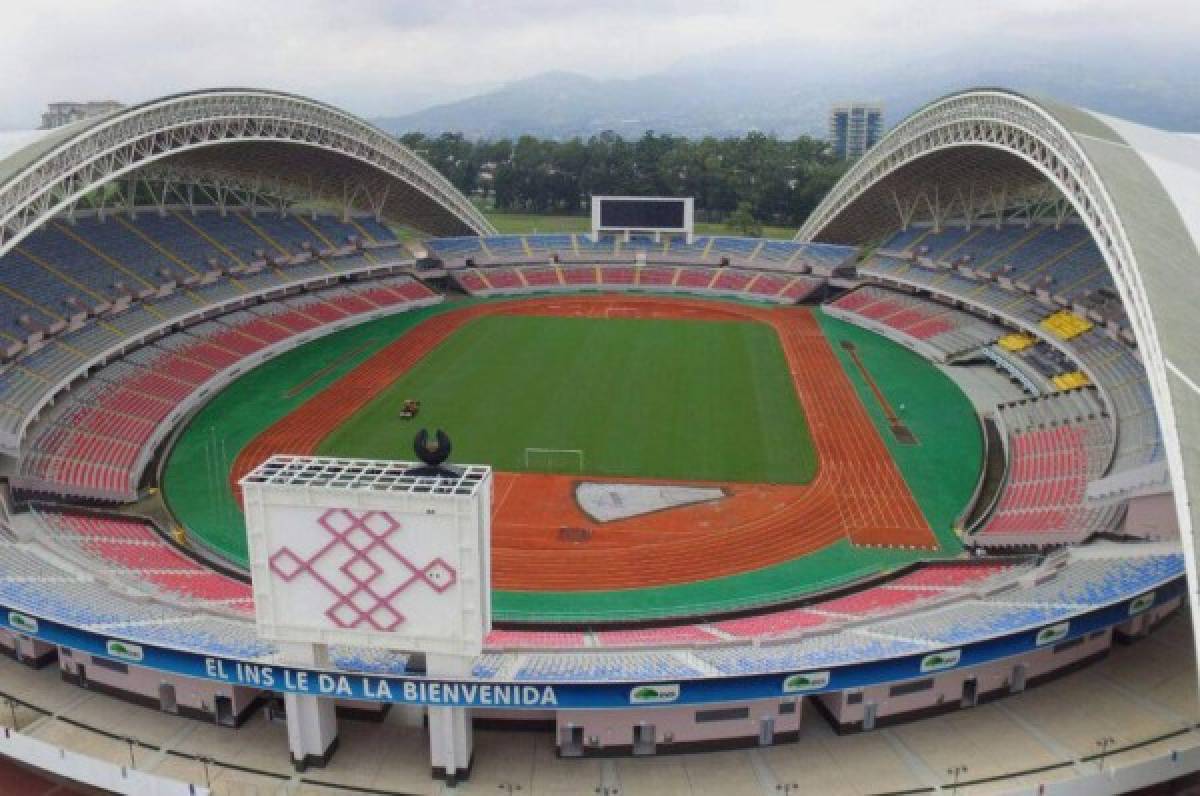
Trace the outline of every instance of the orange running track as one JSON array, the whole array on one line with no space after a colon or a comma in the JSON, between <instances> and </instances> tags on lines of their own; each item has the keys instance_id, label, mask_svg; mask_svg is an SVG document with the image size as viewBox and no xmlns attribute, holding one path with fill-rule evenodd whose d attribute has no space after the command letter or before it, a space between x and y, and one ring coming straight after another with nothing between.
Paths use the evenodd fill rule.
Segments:
<instances>
[{"instance_id":1,"label":"orange running track","mask_svg":"<svg viewBox=\"0 0 1200 796\"><path fill-rule=\"evenodd\" d=\"M493 586L500 590L563 591L648 587L689 582L746 572L809 554L843 538L864 545L936 549L936 540L877 430L811 311L800 307L759 307L675 298L598 295L535 298L475 305L429 318L253 439L237 456L230 479L233 483L273 453L313 455L321 441L461 326L482 314L517 314L749 320L770 324L779 336L818 453L818 475L807 486L725 483L726 499L598 524L580 510L573 495L578 476L496 473L492 536ZM563 541L559 533L563 527L588 529L592 534L587 542Z\"/></svg>"}]
</instances>

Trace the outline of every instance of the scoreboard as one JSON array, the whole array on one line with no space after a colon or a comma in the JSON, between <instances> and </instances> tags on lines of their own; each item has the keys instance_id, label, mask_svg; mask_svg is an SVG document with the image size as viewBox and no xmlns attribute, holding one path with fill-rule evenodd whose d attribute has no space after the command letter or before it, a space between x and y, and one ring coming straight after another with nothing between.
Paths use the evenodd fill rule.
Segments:
<instances>
[{"instance_id":1,"label":"scoreboard","mask_svg":"<svg viewBox=\"0 0 1200 796\"><path fill-rule=\"evenodd\" d=\"M627 238L631 235L651 235L658 240L662 235L691 237L694 230L694 199L690 197L642 197L620 196L593 196L591 200L593 237L616 235Z\"/></svg>"}]
</instances>

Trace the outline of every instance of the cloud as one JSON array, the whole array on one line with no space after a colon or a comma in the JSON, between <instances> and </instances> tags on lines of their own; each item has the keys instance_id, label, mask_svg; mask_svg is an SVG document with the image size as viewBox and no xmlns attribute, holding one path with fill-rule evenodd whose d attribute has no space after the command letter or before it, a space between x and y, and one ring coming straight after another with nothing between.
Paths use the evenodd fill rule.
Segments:
<instances>
[{"instance_id":1,"label":"cloud","mask_svg":"<svg viewBox=\"0 0 1200 796\"><path fill-rule=\"evenodd\" d=\"M1145 40L1181 41L1200 32L1200 4L1190 0L1155 0L1136 4L1121 0L1009 0L1005 2L825 0L599 0L593 3L547 0L213 0L201 3L172 0L90 0L84 3L54 0L3 4L0 15L0 75L5 75L5 101L0 108L0 128L32 127L47 101L110 98L131 102L190 88L225 85L265 86L315 96L369 116L402 113L484 87L553 69L580 72L598 77L631 77L665 68L680 60L768 41L792 40L796 47L856 47L866 60L897 59L952 42L1019 36L1037 42L1069 37L1133 37Z\"/></svg>"}]
</instances>

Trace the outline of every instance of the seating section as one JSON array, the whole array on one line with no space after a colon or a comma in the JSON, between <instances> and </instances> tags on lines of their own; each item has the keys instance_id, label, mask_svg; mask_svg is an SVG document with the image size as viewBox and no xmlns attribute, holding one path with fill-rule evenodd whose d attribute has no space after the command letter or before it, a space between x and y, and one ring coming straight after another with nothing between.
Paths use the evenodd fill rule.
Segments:
<instances>
[{"instance_id":1,"label":"seating section","mask_svg":"<svg viewBox=\"0 0 1200 796\"><path fill-rule=\"evenodd\" d=\"M990 516L975 537L984 545L1030 545L1077 542L1098 531L1108 530L1116 518L1113 506L1090 506L1085 499L1087 484L1107 471L1115 447L1110 420L1103 414L1094 390L1083 389L1000 406L997 420L1008 433L1009 467L1004 487Z\"/></svg>"},{"instance_id":2,"label":"seating section","mask_svg":"<svg viewBox=\"0 0 1200 796\"><path fill-rule=\"evenodd\" d=\"M608 647L654 645L685 645L718 641L721 637L700 626L694 624L669 627L641 629L600 631L595 634L597 646Z\"/></svg>"},{"instance_id":3,"label":"seating section","mask_svg":"<svg viewBox=\"0 0 1200 796\"><path fill-rule=\"evenodd\" d=\"M993 581L1016 572L1016 565L1007 563L994 563L986 561L975 561L968 563L936 563L925 566L889 582L888 587L892 589L912 588L921 589L948 589L981 588Z\"/></svg>"},{"instance_id":4,"label":"seating section","mask_svg":"<svg viewBox=\"0 0 1200 796\"><path fill-rule=\"evenodd\" d=\"M951 268L976 280L994 282L1006 288L1041 296L1055 306L1069 308L1097 323L1112 321L1119 327L1127 327L1127 321L1102 255L1083 224L1071 222L1056 227L1047 223L976 226L969 230L960 225L947 227L937 232L928 227L913 227L896 233L879 248L883 256L895 255L911 259L916 266L927 265L933 268Z\"/></svg>"},{"instance_id":5,"label":"seating section","mask_svg":"<svg viewBox=\"0 0 1200 796\"><path fill-rule=\"evenodd\" d=\"M744 639L789 636L834 623L834 619L829 615L806 609L789 610L768 612L756 615L714 623L713 627L720 632L732 638Z\"/></svg>"},{"instance_id":6,"label":"seating section","mask_svg":"<svg viewBox=\"0 0 1200 796\"><path fill-rule=\"evenodd\" d=\"M544 264L549 262L597 264L640 261L647 263L727 265L739 268L827 276L850 261L856 250L849 246L751 238L696 236L690 244L679 239L656 241L648 237L638 237L628 241L609 237L594 241L587 235L548 234L544 235L500 235L496 236L435 238L426 242L430 255L441 260L450 269L489 265Z\"/></svg>"},{"instance_id":7,"label":"seating section","mask_svg":"<svg viewBox=\"0 0 1200 796\"><path fill-rule=\"evenodd\" d=\"M578 681L629 678L650 681L669 678L684 678L701 676L702 671L686 660L687 653L631 653L545 654L525 655L514 675L516 680L543 681Z\"/></svg>"},{"instance_id":8,"label":"seating section","mask_svg":"<svg viewBox=\"0 0 1200 796\"><path fill-rule=\"evenodd\" d=\"M114 348L131 345L164 326L216 306L241 301L265 291L352 274L393 269L409 257L386 227L375 229L375 241L359 245L350 241L367 241L361 218L345 222L330 216L285 216L267 212L253 217L241 210L222 216L208 209L193 214L176 210L140 212L132 218L124 214L82 215L73 223L55 219L33 233L0 260L6 275L6 290L0 297L0 450L15 454L29 420L58 392Z\"/></svg>"},{"instance_id":9,"label":"seating section","mask_svg":"<svg viewBox=\"0 0 1200 796\"><path fill-rule=\"evenodd\" d=\"M180 600L219 604L241 613L253 613L252 594L249 584L222 575L201 565L181 553L159 536L150 523L139 519L49 511L35 511L44 530L58 544L86 561L91 571L112 572Z\"/></svg>"},{"instance_id":10,"label":"seating section","mask_svg":"<svg viewBox=\"0 0 1200 796\"><path fill-rule=\"evenodd\" d=\"M131 349L74 388L41 420L23 449L13 487L100 500L134 500L142 470L177 411L239 364L347 319L397 311L441 298L408 277L342 281L399 262L392 233L373 219L169 212L50 223L3 258L13 288L0 297L0 432L14 436L63 384L118 349ZM950 356L971 350L1006 359L1042 379L1039 397L1002 404L995 413L1008 449L1009 472L976 540L988 547L1073 543L1114 525L1119 509L1087 500L1087 485L1111 472L1162 459L1161 442L1145 376L1091 239L1077 224L911 228L892 237L858 269L871 283L832 301L829 309ZM619 678L635 682L808 670L863 660L916 654L1036 627L1146 592L1183 575L1183 557L1173 545L1095 543L1041 560L1012 557L932 563L847 594L747 617L640 630L493 630L473 670L476 677L541 682ZM139 642L268 661L277 651L254 634L252 593L246 583L211 570L167 541L145 519L36 507L37 534L29 543L0 539L0 601L17 610ZM563 234L434 239L427 244L468 294L491 295L591 289L678 291L786 303L804 300L855 254L847 247L728 237L700 237L691 241L601 240ZM351 671L398 674L409 670L405 654L334 647L333 665ZM951 304L982 308L1022 331L1021 340ZM260 303L260 293L296 286L286 299Z\"/></svg>"},{"instance_id":11,"label":"seating section","mask_svg":"<svg viewBox=\"0 0 1200 796\"><path fill-rule=\"evenodd\" d=\"M724 620L709 624L686 624L651 628L574 633L534 631L494 631L488 638L487 647L494 650L543 648L684 646L725 643L732 639L775 639L792 637L819 629L826 630L846 623L908 611L939 601L955 599L964 594L980 592L997 581L1009 581L1026 569L1021 562L972 562L931 563L888 582L840 597L817 602L802 608L767 611L748 617Z\"/></svg>"},{"instance_id":12,"label":"seating section","mask_svg":"<svg viewBox=\"0 0 1200 796\"><path fill-rule=\"evenodd\" d=\"M1104 317L1078 305L1073 309L1077 317L1081 308L1094 326L1065 340L1054 334L1047 335L1041 322L1060 308L1054 297L1023 290L1011 281L983 279L963 269L936 269L877 253L858 265L859 276L882 284L925 291L1000 318L1023 333L1043 340L1012 353L997 345L981 352L1028 385L1031 393L1038 394L1083 383L1079 376L1055 382L1056 378L1080 371L1099 388L1099 396L1119 433L1110 474L1161 461L1163 454L1161 435L1145 369L1122 317L1112 316L1103 324L1095 319ZM1042 233L1039 239L1059 233Z\"/></svg>"},{"instance_id":13,"label":"seating section","mask_svg":"<svg viewBox=\"0 0 1200 796\"><path fill-rule=\"evenodd\" d=\"M824 280L809 276L761 273L754 271L678 265L666 266L608 265L581 265L539 266L512 265L469 268L455 272L454 279L465 292L478 296L517 295L541 292L596 289L669 291L781 303L797 303L809 297L824 284Z\"/></svg>"},{"instance_id":14,"label":"seating section","mask_svg":"<svg viewBox=\"0 0 1200 796\"><path fill-rule=\"evenodd\" d=\"M713 624L656 630L583 632L493 631L487 643L490 651L475 660L475 677L545 681L614 678L641 680L790 671L930 651L1064 619L1078 612L1132 598L1184 576L1184 559L1176 545L1099 543L1071 550L1034 568L1016 560L945 562L916 569L869 591L943 591L947 601L911 603L914 609L848 620L821 607L837 601ZM25 544L0 540L0 601L13 609L86 629L101 629L107 636L253 660L269 660L277 650L255 637L250 598L245 584L205 570L162 540L146 522L130 518L40 508L36 515L41 531ZM330 653L335 666L350 671L400 675L407 670L407 655L335 646ZM659 643L661 634L673 649L612 651L595 647ZM770 644L747 644L750 638L772 639ZM143 598L126 596L130 589L143 592Z\"/></svg>"},{"instance_id":15,"label":"seating section","mask_svg":"<svg viewBox=\"0 0 1200 796\"><path fill-rule=\"evenodd\" d=\"M563 649L576 648L585 646L586 640L585 634L581 632L573 632L506 630L494 629L487 635L486 646L490 649L533 649L549 647Z\"/></svg>"},{"instance_id":16,"label":"seating section","mask_svg":"<svg viewBox=\"0 0 1200 796\"><path fill-rule=\"evenodd\" d=\"M1042 320L1042 326L1063 340L1069 340L1091 329L1093 324L1085 318L1082 318L1067 310L1061 310Z\"/></svg>"},{"instance_id":17,"label":"seating section","mask_svg":"<svg viewBox=\"0 0 1200 796\"><path fill-rule=\"evenodd\" d=\"M898 334L933 351L939 359L945 359L976 350L993 342L1003 334L1002 328L963 311L923 298L867 285L845 294L826 306L835 314L860 324L883 329L889 334Z\"/></svg>"},{"instance_id":18,"label":"seating section","mask_svg":"<svg viewBox=\"0 0 1200 796\"><path fill-rule=\"evenodd\" d=\"M113 501L136 499L143 468L170 425L169 418L186 408L189 398L226 371L267 349L350 317L388 313L431 302L439 297L409 277L394 277L319 291L208 321L164 337L95 372L83 386L67 394L48 423L41 425L20 460L19 476L11 482L19 489Z\"/></svg>"}]
</instances>

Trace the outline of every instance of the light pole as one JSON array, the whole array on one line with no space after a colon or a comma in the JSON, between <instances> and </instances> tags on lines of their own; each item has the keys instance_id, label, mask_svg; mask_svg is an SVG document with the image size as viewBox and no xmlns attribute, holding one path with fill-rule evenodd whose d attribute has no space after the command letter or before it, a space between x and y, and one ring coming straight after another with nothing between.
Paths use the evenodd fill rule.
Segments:
<instances>
[{"instance_id":1,"label":"light pole","mask_svg":"<svg viewBox=\"0 0 1200 796\"><path fill-rule=\"evenodd\" d=\"M775 786L776 791L782 792L785 796L789 796L794 790L798 791L799 787L798 783L782 783Z\"/></svg>"},{"instance_id":2,"label":"light pole","mask_svg":"<svg viewBox=\"0 0 1200 796\"><path fill-rule=\"evenodd\" d=\"M202 764L204 775L206 789L211 790L211 783L209 766L214 762L213 758L206 756L201 756L196 759Z\"/></svg>"},{"instance_id":3,"label":"light pole","mask_svg":"<svg viewBox=\"0 0 1200 796\"><path fill-rule=\"evenodd\" d=\"M130 763L130 769L136 768L134 748L135 740L131 737L127 737L123 739L128 743Z\"/></svg>"},{"instance_id":4,"label":"light pole","mask_svg":"<svg viewBox=\"0 0 1200 796\"><path fill-rule=\"evenodd\" d=\"M968 766L960 764L948 769L946 773L952 777L952 789L951 793L956 795L958 792L958 787L962 776L968 772Z\"/></svg>"},{"instance_id":5,"label":"light pole","mask_svg":"<svg viewBox=\"0 0 1200 796\"><path fill-rule=\"evenodd\" d=\"M1100 749L1101 750L1099 763L1101 771L1103 770L1107 754L1111 745L1115 743L1115 739L1110 736L1104 736L1095 742Z\"/></svg>"},{"instance_id":6,"label":"light pole","mask_svg":"<svg viewBox=\"0 0 1200 796\"><path fill-rule=\"evenodd\" d=\"M19 729L16 710L16 703L14 699L10 697L6 697L5 700L10 710L12 721L12 727L14 731L18 731Z\"/></svg>"}]
</instances>

